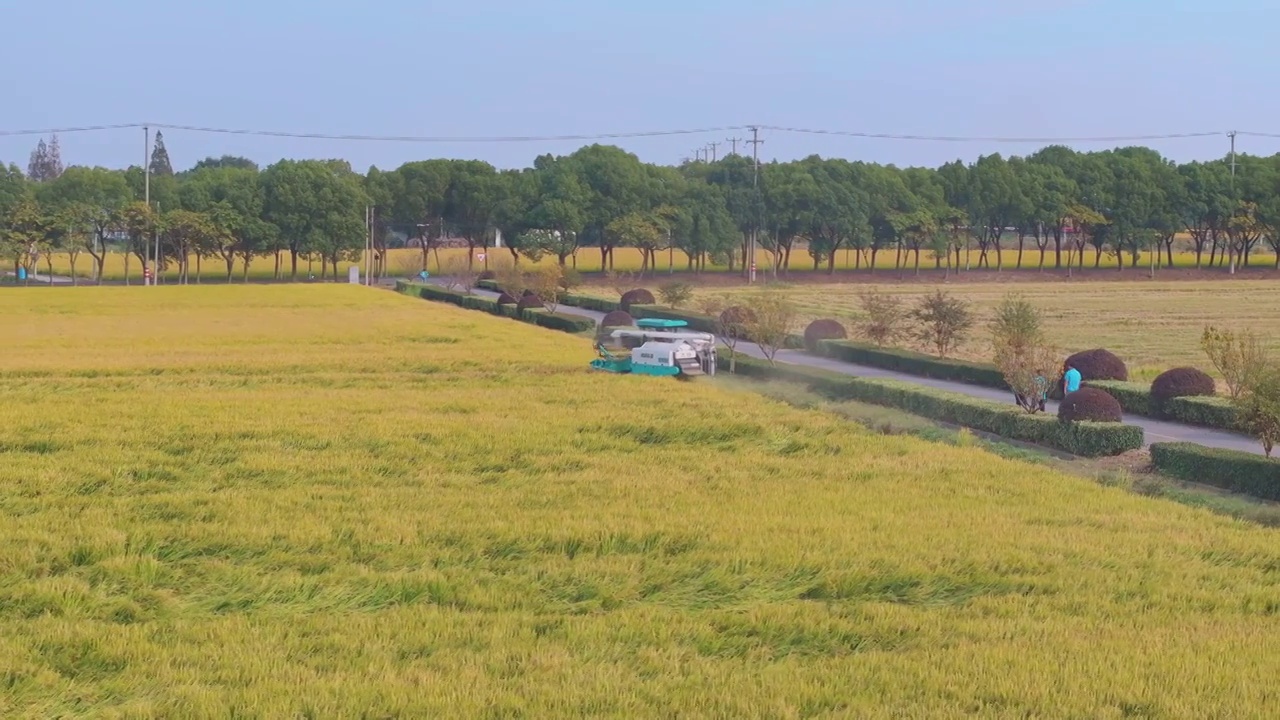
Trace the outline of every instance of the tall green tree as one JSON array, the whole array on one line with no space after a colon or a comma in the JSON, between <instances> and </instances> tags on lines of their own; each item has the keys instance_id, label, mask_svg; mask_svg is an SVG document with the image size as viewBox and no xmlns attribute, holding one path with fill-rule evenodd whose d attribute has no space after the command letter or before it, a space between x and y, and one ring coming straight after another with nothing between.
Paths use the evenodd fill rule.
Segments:
<instances>
[{"instance_id":1,"label":"tall green tree","mask_svg":"<svg viewBox=\"0 0 1280 720\"><path fill-rule=\"evenodd\" d=\"M355 256L364 245L366 196L360 177L341 163L314 160L294 161L285 160L269 167L262 174L264 193L264 218L275 225L290 255L290 277L296 280L299 257L305 254L321 259L321 278L326 275L327 268L332 267L336 281L338 261Z\"/></svg>"},{"instance_id":2,"label":"tall green tree","mask_svg":"<svg viewBox=\"0 0 1280 720\"><path fill-rule=\"evenodd\" d=\"M173 175L174 173L164 140L162 132L157 131L155 137L149 164L150 173L152 177L168 177Z\"/></svg>"}]
</instances>

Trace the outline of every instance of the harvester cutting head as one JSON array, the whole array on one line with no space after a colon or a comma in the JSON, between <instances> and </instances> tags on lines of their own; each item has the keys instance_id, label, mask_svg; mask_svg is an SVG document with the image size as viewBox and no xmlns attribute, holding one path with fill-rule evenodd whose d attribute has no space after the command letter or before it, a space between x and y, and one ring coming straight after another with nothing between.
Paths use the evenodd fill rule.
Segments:
<instances>
[{"instance_id":1,"label":"harvester cutting head","mask_svg":"<svg viewBox=\"0 0 1280 720\"><path fill-rule=\"evenodd\" d=\"M593 368L610 372L666 376L672 376L683 379L701 375L714 375L716 364L716 340L714 335L685 329L687 325L685 321L673 320L642 319L631 327L601 328L597 336L596 348L600 357L590 363Z\"/></svg>"}]
</instances>

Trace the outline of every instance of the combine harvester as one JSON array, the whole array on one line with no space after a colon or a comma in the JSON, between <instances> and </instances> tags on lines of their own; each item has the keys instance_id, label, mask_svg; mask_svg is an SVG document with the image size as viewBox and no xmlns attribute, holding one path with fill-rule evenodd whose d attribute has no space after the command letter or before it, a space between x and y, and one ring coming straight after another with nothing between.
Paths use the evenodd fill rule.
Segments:
<instances>
[{"instance_id":1,"label":"combine harvester","mask_svg":"<svg viewBox=\"0 0 1280 720\"><path fill-rule=\"evenodd\" d=\"M686 330L687 322L681 320L641 319L632 327L600 328L595 347L600 357L590 363L592 368L608 372L663 376L671 376L682 379L703 375L714 375L716 368L716 339L713 334Z\"/></svg>"}]
</instances>

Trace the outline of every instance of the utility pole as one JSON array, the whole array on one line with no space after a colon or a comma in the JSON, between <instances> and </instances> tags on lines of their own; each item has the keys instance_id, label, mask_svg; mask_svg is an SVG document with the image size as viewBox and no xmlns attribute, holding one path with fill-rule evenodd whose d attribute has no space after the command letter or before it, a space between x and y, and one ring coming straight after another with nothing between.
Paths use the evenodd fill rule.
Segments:
<instances>
[{"instance_id":1,"label":"utility pole","mask_svg":"<svg viewBox=\"0 0 1280 720\"><path fill-rule=\"evenodd\" d=\"M750 129L752 133L752 139L748 141L753 147L753 188L758 211L759 209L759 195L758 188L759 170L758 147L763 141L759 139L759 128L753 125ZM758 243L758 232L762 219L758 214L757 221L753 226L751 237L749 254L746 260L748 264L748 284L755 283L755 266L756 250Z\"/></svg>"},{"instance_id":2,"label":"utility pole","mask_svg":"<svg viewBox=\"0 0 1280 720\"><path fill-rule=\"evenodd\" d=\"M154 264L152 276L152 282L155 286L159 284L159 277L161 250L160 249L160 236L153 222L154 254ZM160 205L157 201L155 216L158 220L160 213Z\"/></svg>"},{"instance_id":3,"label":"utility pole","mask_svg":"<svg viewBox=\"0 0 1280 720\"><path fill-rule=\"evenodd\" d=\"M149 127L144 126L144 156L143 160L144 176L144 201L150 213L151 208L149 197L150 157L150 144ZM158 270L158 259L153 267L153 270ZM151 284L155 284L155 276L153 271L153 279ZM145 262L144 265L144 284L147 282L145 278ZM150 251L146 255L151 256Z\"/></svg>"},{"instance_id":4,"label":"utility pole","mask_svg":"<svg viewBox=\"0 0 1280 720\"><path fill-rule=\"evenodd\" d=\"M737 155L737 144L743 139L738 137L732 137L725 140L731 144L731 154Z\"/></svg>"},{"instance_id":5,"label":"utility pole","mask_svg":"<svg viewBox=\"0 0 1280 720\"><path fill-rule=\"evenodd\" d=\"M710 149L710 159L712 163L716 162L716 150L718 146L723 143L717 142L709 142L707 147Z\"/></svg>"}]
</instances>

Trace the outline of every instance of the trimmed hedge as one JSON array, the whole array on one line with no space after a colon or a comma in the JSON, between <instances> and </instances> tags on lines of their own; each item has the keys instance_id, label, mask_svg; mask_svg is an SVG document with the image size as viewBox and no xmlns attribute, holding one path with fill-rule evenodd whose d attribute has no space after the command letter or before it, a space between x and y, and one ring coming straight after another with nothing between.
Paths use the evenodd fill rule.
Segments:
<instances>
[{"instance_id":1,"label":"trimmed hedge","mask_svg":"<svg viewBox=\"0 0 1280 720\"><path fill-rule=\"evenodd\" d=\"M1114 381L1088 381L1083 384L1088 387L1096 387L1106 391L1119 401L1123 410L1128 413L1169 420L1186 424L1230 431L1236 430L1236 414L1229 399L1215 396L1194 396L1175 398L1166 401L1158 415L1152 404L1149 387L1141 383Z\"/></svg>"},{"instance_id":2,"label":"trimmed hedge","mask_svg":"<svg viewBox=\"0 0 1280 720\"><path fill-rule=\"evenodd\" d=\"M1210 485L1268 500L1280 501L1280 461L1245 452L1206 447L1191 443L1154 443L1150 448L1152 462L1160 471L1182 480Z\"/></svg>"},{"instance_id":3,"label":"trimmed hedge","mask_svg":"<svg viewBox=\"0 0 1280 720\"><path fill-rule=\"evenodd\" d=\"M1179 397L1164 402L1162 410L1164 417L1187 424L1226 430L1237 430L1236 412L1229 399L1221 397Z\"/></svg>"},{"instance_id":4,"label":"trimmed hedge","mask_svg":"<svg viewBox=\"0 0 1280 720\"><path fill-rule=\"evenodd\" d=\"M954 359L940 358L907 350L880 347L859 342L826 340L818 342L819 354L846 362L892 370L912 375L947 380L1000 389L1008 389L1007 384L998 369L993 365Z\"/></svg>"},{"instance_id":5,"label":"trimmed hedge","mask_svg":"<svg viewBox=\"0 0 1280 720\"><path fill-rule=\"evenodd\" d=\"M464 308L484 311L492 314L516 319L543 327L571 333L593 332L596 326L593 319L577 316L553 315L543 310L532 309L520 310L509 305L499 305L494 299L461 293L429 285L420 285L398 281L396 285L397 292L426 300L450 303Z\"/></svg>"},{"instance_id":6,"label":"trimmed hedge","mask_svg":"<svg viewBox=\"0 0 1280 720\"><path fill-rule=\"evenodd\" d=\"M803 383L822 394L837 399L856 400L895 408L924 417L995 434L1011 439L1030 442L1060 449L1080 456L1093 457L1115 455L1144 446L1144 435L1141 427L1114 423L1062 423L1052 416L1044 414L1030 415L1009 405L916 385L909 382L851 377L825 370L789 365L771 366L765 361L739 356L736 361L738 373L743 375ZM720 367L728 368L727 353L719 355Z\"/></svg>"},{"instance_id":7,"label":"trimmed hedge","mask_svg":"<svg viewBox=\"0 0 1280 720\"><path fill-rule=\"evenodd\" d=\"M606 313L622 309L619 301L595 297L566 293L560 297L560 304Z\"/></svg>"}]
</instances>

